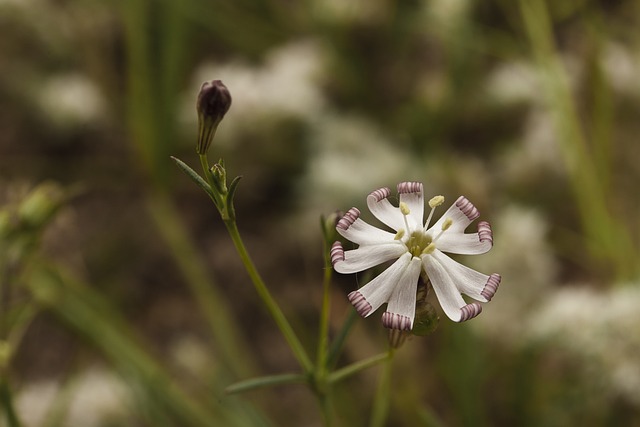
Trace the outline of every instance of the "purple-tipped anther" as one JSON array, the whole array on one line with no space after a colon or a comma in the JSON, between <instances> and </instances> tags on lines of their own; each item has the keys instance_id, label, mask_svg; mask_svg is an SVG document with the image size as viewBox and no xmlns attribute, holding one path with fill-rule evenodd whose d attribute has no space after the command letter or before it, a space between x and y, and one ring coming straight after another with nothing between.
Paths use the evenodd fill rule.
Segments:
<instances>
[{"instance_id":1,"label":"purple-tipped anther","mask_svg":"<svg viewBox=\"0 0 640 427\"><path fill-rule=\"evenodd\" d=\"M341 219L337 223L336 227L346 231L360 216L360 212L357 208L353 207L347 211Z\"/></svg>"},{"instance_id":2,"label":"purple-tipped anther","mask_svg":"<svg viewBox=\"0 0 640 427\"><path fill-rule=\"evenodd\" d=\"M474 302L466 305L461 308L461 318L458 322L463 322L471 319L479 315L482 311L482 307L478 302Z\"/></svg>"},{"instance_id":3,"label":"purple-tipped anther","mask_svg":"<svg viewBox=\"0 0 640 427\"><path fill-rule=\"evenodd\" d=\"M490 224L486 221L482 221L478 223L478 233L480 242L483 242L488 241L492 247L493 245L493 241L492 232Z\"/></svg>"},{"instance_id":4,"label":"purple-tipped anther","mask_svg":"<svg viewBox=\"0 0 640 427\"><path fill-rule=\"evenodd\" d=\"M380 202L382 200L386 198L390 195L390 189L386 187L384 187L379 189L375 190L368 195L368 197L370 197L374 198L376 202Z\"/></svg>"},{"instance_id":5,"label":"purple-tipped anther","mask_svg":"<svg viewBox=\"0 0 640 427\"><path fill-rule=\"evenodd\" d=\"M479 217L479 212L475 206L464 196L460 196L456 201L455 204L462 213L466 215L469 220L472 221Z\"/></svg>"},{"instance_id":6,"label":"purple-tipped anther","mask_svg":"<svg viewBox=\"0 0 640 427\"><path fill-rule=\"evenodd\" d=\"M486 284L481 293L481 295L487 299L487 301L491 301L492 298L496 292L501 281L501 276L495 273L490 275L488 280Z\"/></svg>"},{"instance_id":7,"label":"purple-tipped anther","mask_svg":"<svg viewBox=\"0 0 640 427\"><path fill-rule=\"evenodd\" d=\"M411 321L409 317L394 313L388 312L384 312L382 316L382 320L383 326L390 329L405 330L411 330Z\"/></svg>"},{"instance_id":8,"label":"purple-tipped anther","mask_svg":"<svg viewBox=\"0 0 640 427\"><path fill-rule=\"evenodd\" d=\"M423 184L419 182L402 182L397 185L397 189L398 193L402 194L411 193L418 193L422 192L423 188Z\"/></svg>"},{"instance_id":9,"label":"purple-tipped anther","mask_svg":"<svg viewBox=\"0 0 640 427\"><path fill-rule=\"evenodd\" d=\"M360 316L365 317L372 312L372 307L365 299L360 292L356 291L352 291L352 292L348 294L348 298L351 303L354 307Z\"/></svg>"},{"instance_id":10,"label":"purple-tipped anther","mask_svg":"<svg viewBox=\"0 0 640 427\"><path fill-rule=\"evenodd\" d=\"M345 260L344 251L342 245L340 241L337 241L333 243L333 244L330 251L330 257L332 265L333 267L337 262L344 261L344 258Z\"/></svg>"}]
</instances>

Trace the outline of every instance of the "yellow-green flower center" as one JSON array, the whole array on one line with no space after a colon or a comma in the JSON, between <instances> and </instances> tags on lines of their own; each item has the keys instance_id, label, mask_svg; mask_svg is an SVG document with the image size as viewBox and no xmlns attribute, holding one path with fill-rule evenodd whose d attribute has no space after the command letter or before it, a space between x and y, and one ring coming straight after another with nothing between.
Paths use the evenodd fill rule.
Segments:
<instances>
[{"instance_id":1,"label":"yellow-green flower center","mask_svg":"<svg viewBox=\"0 0 640 427\"><path fill-rule=\"evenodd\" d=\"M433 250L429 246L432 246L432 239L430 235L426 233L421 230L413 231L405 244L408 250L414 257L418 257L423 254L423 251L430 249L427 253Z\"/></svg>"}]
</instances>

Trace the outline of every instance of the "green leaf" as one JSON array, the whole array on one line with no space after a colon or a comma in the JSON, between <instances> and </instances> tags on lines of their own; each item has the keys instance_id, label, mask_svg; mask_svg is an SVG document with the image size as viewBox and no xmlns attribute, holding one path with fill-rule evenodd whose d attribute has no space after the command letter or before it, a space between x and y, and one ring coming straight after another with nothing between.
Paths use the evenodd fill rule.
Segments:
<instances>
[{"instance_id":1,"label":"green leaf","mask_svg":"<svg viewBox=\"0 0 640 427\"><path fill-rule=\"evenodd\" d=\"M235 383L226 388L227 393L233 394L243 392L250 390L278 385L300 383L307 383L307 376L300 374L288 373L290 374L282 374L269 376L259 377Z\"/></svg>"},{"instance_id":2,"label":"green leaf","mask_svg":"<svg viewBox=\"0 0 640 427\"><path fill-rule=\"evenodd\" d=\"M171 156L171 158L181 170L187 174L198 186L202 189L215 201L215 196L211 187L203 178L190 167L185 163L179 159L175 157Z\"/></svg>"},{"instance_id":3,"label":"green leaf","mask_svg":"<svg viewBox=\"0 0 640 427\"><path fill-rule=\"evenodd\" d=\"M233 201L238 184L242 176L236 176L232 181L229 186L226 203L227 201L228 212L231 218L235 218L235 209Z\"/></svg>"}]
</instances>

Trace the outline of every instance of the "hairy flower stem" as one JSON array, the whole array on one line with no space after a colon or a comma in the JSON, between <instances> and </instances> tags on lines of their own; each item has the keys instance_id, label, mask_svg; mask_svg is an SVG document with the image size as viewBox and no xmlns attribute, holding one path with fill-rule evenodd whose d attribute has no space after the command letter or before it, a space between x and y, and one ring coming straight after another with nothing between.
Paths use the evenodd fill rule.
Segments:
<instances>
[{"instance_id":1,"label":"hairy flower stem","mask_svg":"<svg viewBox=\"0 0 640 427\"><path fill-rule=\"evenodd\" d=\"M257 270L245 246L238 230L236 222L232 218L224 221L226 227L242 262L259 296L265 305L269 313L273 318L302 368L308 373L313 372L313 365L297 336L277 303L269 291Z\"/></svg>"}]
</instances>

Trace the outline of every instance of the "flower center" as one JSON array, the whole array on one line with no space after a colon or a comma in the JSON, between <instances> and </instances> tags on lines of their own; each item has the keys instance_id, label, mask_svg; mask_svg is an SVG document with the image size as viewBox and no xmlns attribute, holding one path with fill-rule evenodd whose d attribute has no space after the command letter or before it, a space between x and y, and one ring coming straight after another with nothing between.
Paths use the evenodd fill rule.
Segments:
<instances>
[{"instance_id":1,"label":"flower center","mask_svg":"<svg viewBox=\"0 0 640 427\"><path fill-rule=\"evenodd\" d=\"M417 230L412 232L405 244L408 250L414 257L418 257L423 254L423 251L430 249L430 246L433 246L433 241L432 237L428 234L421 230Z\"/></svg>"},{"instance_id":2,"label":"flower center","mask_svg":"<svg viewBox=\"0 0 640 427\"><path fill-rule=\"evenodd\" d=\"M453 223L452 218L447 218L442 224L440 232L434 237L427 231L434 212L435 208L444 202L444 197L440 196L436 196L429 201L429 206L431 207L431 211L423 228L418 230L413 230L405 242L408 251L414 257L419 257L422 255L427 255L433 253L436 248L436 242L446 230L450 228ZM407 231L410 229L407 217L411 212L407 204L400 202L399 209L403 216L406 229L399 229L394 240L403 240Z\"/></svg>"}]
</instances>

